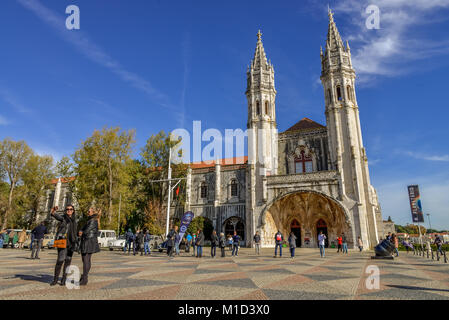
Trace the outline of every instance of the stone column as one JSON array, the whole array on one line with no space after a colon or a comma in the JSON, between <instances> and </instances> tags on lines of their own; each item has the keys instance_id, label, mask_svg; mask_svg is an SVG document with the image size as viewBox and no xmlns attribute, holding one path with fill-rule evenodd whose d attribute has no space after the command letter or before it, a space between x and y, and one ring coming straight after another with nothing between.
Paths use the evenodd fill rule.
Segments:
<instances>
[{"instance_id":1,"label":"stone column","mask_svg":"<svg viewBox=\"0 0 449 320\"><path fill-rule=\"evenodd\" d=\"M191 197L192 179L192 169L189 167L187 171L186 186L186 204L185 202L186 207L186 211L190 211L191 203Z\"/></svg>"}]
</instances>

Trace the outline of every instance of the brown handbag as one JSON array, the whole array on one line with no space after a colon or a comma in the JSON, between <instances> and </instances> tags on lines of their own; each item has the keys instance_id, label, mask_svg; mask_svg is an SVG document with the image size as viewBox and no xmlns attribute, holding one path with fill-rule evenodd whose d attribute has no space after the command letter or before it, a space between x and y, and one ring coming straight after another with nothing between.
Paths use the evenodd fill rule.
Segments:
<instances>
[{"instance_id":1,"label":"brown handbag","mask_svg":"<svg viewBox=\"0 0 449 320\"><path fill-rule=\"evenodd\" d=\"M53 247L58 248L65 249L67 246L67 240L65 239L60 239L58 240L54 240L54 244Z\"/></svg>"}]
</instances>

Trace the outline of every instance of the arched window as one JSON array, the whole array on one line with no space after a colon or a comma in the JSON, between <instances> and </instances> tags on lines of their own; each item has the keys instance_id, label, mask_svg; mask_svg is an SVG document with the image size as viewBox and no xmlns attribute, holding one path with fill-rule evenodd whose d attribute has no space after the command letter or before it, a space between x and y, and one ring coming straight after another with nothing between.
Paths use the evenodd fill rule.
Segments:
<instances>
[{"instance_id":1,"label":"arched window","mask_svg":"<svg viewBox=\"0 0 449 320\"><path fill-rule=\"evenodd\" d=\"M340 86L337 86L336 91L337 89L337 100L340 101L342 100L342 95Z\"/></svg>"},{"instance_id":2,"label":"arched window","mask_svg":"<svg viewBox=\"0 0 449 320\"><path fill-rule=\"evenodd\" d=\"M240 237L241 241L245 241L245 226L241 218L235 217L231 217L224 222L223 225L224 232L226 237L229 235L233 235L235 230Z\"/></svg>"},{"instance_id":3,"label":"arched window","mask_svg":"<svg viewBox=\"0 0 449 320\"><path fill-rule=\"evenodd\" d=\"M259 115L260 115L260 108L259 101L257 101L256 104L256 114Z\"/></svg>"},{"instance_id":4,"label":"arched window","mask_svg":"<svg viewBox=\"0 0 449 320\"><path fill-rule=\"evenodd\" d=\"M348 85L347 88L347 93L348 99L349 101L353 101L352 90L351 91L351 86Z\"/></svg>"},{"instance_id":5,"label":"arched window","mask_svg":"<svg viewBox=\"0 0 449 320\"><path fill-rule=\"evenodd\" d=\"M332 96L331 89L328 89L328 100L329 104L332 103Z\"/></svg>"},{"instance_id":6,"label":"arched window","mask_svg":"<svg viewBox=\"0 0 449 320\"><path fill-rule=\"evenodd\" d=\"M268 114L268 101L266 101L265 104L265 114L269 115Z\"/></svg>"},{"instance_id":7,"label":"arched window","mask_svg":"<svg viewBox=\"0 0 449 320\"><path fill-rule=\"evenodd\" d=\"M306 155L304 150L301 150L300 155L295 158L295 173L305 173L312 172L313 170L313 164L311 155Z\"/></svg>"},{"instance_id":8,"label":"arched window","mask_svg":"<svg viewBox=\"0 0 449 320\"><path fill-rule=\"evenodd\" d=\"M231 197L235 197L238 196L238 185L236 180L235 179L231 181L230 189Z\"/></svg>"},{"instance_id":9,"label":"arched window","mask_svg":"<svg viewBox=\"0 0 449 320\"><path fill-rule=\"evenodd\" d=\"M201 198L207 198L208 190L208 188L206 182L203 182L200 187L200 194Z\"/></svg>"}]
</instances>

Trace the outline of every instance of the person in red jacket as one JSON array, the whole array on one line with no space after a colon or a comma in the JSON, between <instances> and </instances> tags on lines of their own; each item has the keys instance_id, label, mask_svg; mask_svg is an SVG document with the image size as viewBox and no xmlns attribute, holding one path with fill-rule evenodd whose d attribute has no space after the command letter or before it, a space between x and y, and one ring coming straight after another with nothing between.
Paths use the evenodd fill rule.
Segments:
<instances>
[{"instance_id":1,"label":"person in red jacket","mask_svg":"<svg viewBox=\"0 0 449 320\"><path fill-rule=\"evenodd\" d=\"M343 241L341 234L337 239L338 244L338 248L337 253L340 252L342 252L342 239Z\"/></svg>"}]
</instances>

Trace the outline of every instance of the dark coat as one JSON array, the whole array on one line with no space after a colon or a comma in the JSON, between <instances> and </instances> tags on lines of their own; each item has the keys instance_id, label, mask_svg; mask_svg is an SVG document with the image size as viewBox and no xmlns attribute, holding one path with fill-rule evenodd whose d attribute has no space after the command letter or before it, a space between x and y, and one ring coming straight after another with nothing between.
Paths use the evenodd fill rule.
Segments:
<instances>
[{"instance_id":1,"label":"dark coat","mask_svg":"<svg viewBox=\"0 0 449 320\"><path fill-rule=\"evenodd\" d=\"M240 240L240 236L239 235L235 235L232 237L233 241L233 245L235 246L239 246L240 242L239 244Z\"/></svg>"},{"instance_id":2,"label":"dark coat","mask_svg":"<svg viewBox=\"0 0 449 320\"><path fill-rule=\"evenodd\" d=\"M297 239L295 235L290 235L288 239L290 249L291 248L296 248L296 239Z\"/></svg>"},{"instance_id":3,"label":"dark coat","mask_svg":"<svg viewBox=\"0 0 449 320\"><path fill-rule=\"evenodd\" d=\"M139 232L136 236L136 242L141 246L143 246L144 242L144 234L143 232Z\"/></svg>"},{"instance_id":4,"label":"dark coat","mask_svg":"<svg viewBox=\"0 0 449 320\"><path fill-rule=\"evenodd\" d=\"M99 252L100 250L97 237L98 237L98 224L97 215L95 214L88 217L88 220L85 226L81 230L83 233L81 237L81 253L86 255L87 253L91 254Z\"/></svg>"},{"instance_id":5,"label":"dark coat","mask_svg":"<svg viewBox=\"0 0 449 320\"><path fill-rule=\"evenodd\" d=\"M30 232L34 235L34 239L36 240L39 240L44 238L44 235L48 233L46 226L42 225L40 225L36 227Z\"/></svg>"},{"instance_id":6,"label":"dark coat","mask_svg":"<svg viewBox=\"0 0 449 320\"><path fill-rule=\"evenodd\" d=\"M72 214L72 217L70 217L65 213L61 215L55 213L51 216L60 222L57 228L55 239L60 239L67 238L67 249L72 251L76 251L75 248L76 244L78 241L75 214Z\"/></svg>"},{"instance_id":7,"label":"dark coat","mask_svg":"<svg viewBox=\"0 0 449 320\"><path fill-rule=\"evenodd\" d=\"M204 246L204 238L205 240L203 232L200 232L197 237L196 241L196 245L199 246Z\"/></svg>"},{"instance_id":8,"label":"dark coat","mask_svg":"<svg viewBox=\"0 0 449 320\"><path fill-rule=\"evenodd\" d=\"M127 231L129 232L126 232L125 236L126 242L133 242L134 240L134 235L131 231Z\"/></svg>"},{"instance_id":9,"label":"dark coat","mask_svg":"<svg viewBox=\"0 0 449 320\"><path fill-rule=\"evenodd\" d=\"M261 239L260 235L256 234L253 239L254 239L255 244L256 243L260 243Z\"/></svg>"},{"instance_id":10,"label":"dark coat","mask_svg":"<svg viewBox=\"0 0 449 320\"><path fill-rule=\"evenodd\" d=\"M168 239L167 246L168 247L173 247L175 245L175 241L177 233L174 229L171 229L168 235L167 236L167 241Z\"/></svg>"},{"instance_id":11,"label":"dark coat","mask_svg":"<svg viewBox=\"0 0 449 320\"><path fill-rule=\"evenodd\" d=\"M225 236L221 236L219 239L219 244L220 248L225 248L226 246L226 240Z\"/></svg>"},{"instance_id":12,"label":"dark coat","mask_svg":"<svg viewBox=\"0 0 449 320\"><path fill-rule=\"evenodd\" d=\"M216 234L212 234L211 239L211 246L215 246L215 247L219 245L219 239L217 235Z\"/></svg>"}]
</instances>

